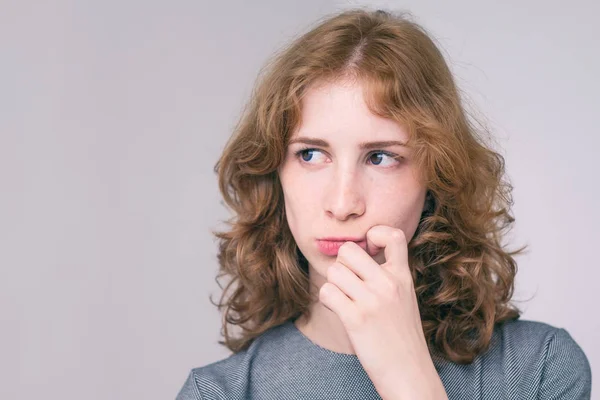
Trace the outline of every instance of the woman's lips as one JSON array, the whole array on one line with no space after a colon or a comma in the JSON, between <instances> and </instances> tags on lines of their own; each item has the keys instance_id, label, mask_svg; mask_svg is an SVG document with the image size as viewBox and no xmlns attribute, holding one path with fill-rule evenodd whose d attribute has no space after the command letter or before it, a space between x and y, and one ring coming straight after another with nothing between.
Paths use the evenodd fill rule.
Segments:
<instances>
[{"instance_id":1,"label":"woman's lips","mask_svg":"<svg viewBox=\"0 0 600 400\"><path fill-rule=\"evenodd\" d=\"M317 246L320 252L325 255L330 256L337 256L339 249L347 240L337 241L339 240L332 241L334 240L317 240ZM367 251L367 244L365 239L360 241L354 241L354 243L358 244L363 250Z\"/></svg>"}]
</instances>

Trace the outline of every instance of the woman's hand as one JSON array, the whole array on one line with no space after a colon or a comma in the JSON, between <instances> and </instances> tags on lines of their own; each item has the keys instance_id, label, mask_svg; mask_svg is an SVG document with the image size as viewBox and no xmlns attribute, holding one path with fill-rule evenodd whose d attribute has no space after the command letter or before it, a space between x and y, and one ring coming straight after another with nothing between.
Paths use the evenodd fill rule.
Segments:
<instances>
[{"instance_id":1,"label":"woman's hand","mask_svg":"<svg viewBox=\"0 0 600 400\"><path fill-rule=\"evenodd\" d=\"M382 398L386 400L399 399L447 399L446 392L432 361L423 332L414 285L408 264L407 242L403 231L388 226L380 225L371 228L367 233L367 249L384 248L385 262L381 266L355 242L346 242L339 249L336 261L328 268L326 283L320 288L319 299L325 306L337 314L344 325L357 356Z\"/></svg>"}]
</instances>

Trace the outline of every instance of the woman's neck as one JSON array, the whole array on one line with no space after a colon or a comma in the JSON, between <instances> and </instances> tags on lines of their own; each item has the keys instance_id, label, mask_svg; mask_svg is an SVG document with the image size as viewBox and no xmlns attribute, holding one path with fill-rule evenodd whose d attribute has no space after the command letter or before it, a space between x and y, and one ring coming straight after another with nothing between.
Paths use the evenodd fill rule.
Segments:
<instances>
[{"instance_id":1,"label":"woman's neck","mask_svg":"<svg viewBox=\"0 0 600 400\"><path fill-rule=\"evenodd\" d=\"M326 307L320 301L315 301L309 307L310 311L309 315L303 315L294 321L295 326L309 339L314 343L328 350L335 352L349 354L355 354L353 346L339 317L332 311ZM317 299L320 288L327 280L310 268L309 272L311 284L311 294Z\"/></svg>"}]
</instances>

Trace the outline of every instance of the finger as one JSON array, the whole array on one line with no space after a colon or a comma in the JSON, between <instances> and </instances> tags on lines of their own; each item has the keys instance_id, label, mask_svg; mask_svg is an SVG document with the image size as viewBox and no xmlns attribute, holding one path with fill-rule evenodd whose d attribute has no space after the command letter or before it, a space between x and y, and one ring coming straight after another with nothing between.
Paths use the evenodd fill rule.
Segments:
<instances>
[{"instance_id":1,"label":"finger","mask_svg":"<svg viewBox=\"0 0 600 400\"><path fill-rule=\"evenodd\" d=\"M354 272L345 265L336 261L327 269L327 280L335 285L347 296L353 301L357 301L364 297L368 294L366 285Z\"/></svg>"},{"instance_id":2,"label":"finger","mask_svg":"<svg viewBox=\"0 0 600 400\"><path fill-rule=\"evenodd\" d=\"M355 303L349 298L334 284L326 281L321 287L319 291L319 299L322 304L336 314L345 323L348 319L350 313L355 312Z\"/></svg>"},{"instance_id":3,"label":"finger","mask_svg":"<svg viewBox=\"0 0 600 400\"><path fill-rule=\"evenodd\" d=\"M353 242L345 242L338 250L336 261L341 263L351 270L354 274L364 281L373 280L380 271L379 266L368 253L367 253L357 244Z\"/></svg>"},{"instance_id":4,"label":"finger","mask_svg":"<svg viewBox=\"0 0 600 400\"><path fill-rule=\"evenodd\" d=\"M384 266L388 268L396 269L396 272L404 272L408 262L408 254L406 237L404 233L401 229L394 228L384 225L376 225L369 230L366 235L367 239L367 246L371 245L384 248L384 253L386 262L382 267Z\"/></svg>"}]
</instances>

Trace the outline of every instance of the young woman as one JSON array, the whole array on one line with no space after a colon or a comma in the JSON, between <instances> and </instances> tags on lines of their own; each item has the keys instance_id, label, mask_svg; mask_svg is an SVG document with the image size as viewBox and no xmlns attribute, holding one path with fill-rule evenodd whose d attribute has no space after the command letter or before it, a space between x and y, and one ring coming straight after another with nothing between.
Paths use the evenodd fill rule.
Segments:
<instances>
[{"instance_id":1,"label":"young woman","mask_svg":"<svg viewBox=\"0 0 600 400\"><path fill-rule=\"evenodd\" d=\"M218 232L220 276L230 278L218 305L224 311L222 343L234 353L227 358L192 370L177 399L506 399L590 399L591 371L586 355L566 330L540 322L519 320L520 311L510 303L517 266L514 257L526 248L508 252L501 244L504 232L512 225L510 184L504 178L504 159L487 145L462 108L458 90L442 55L423 28L402 15L357 8L329 17L278 54L258 83L248 107L215 168L224 199L235 214L228 232ZM228 323L239 329L237 335L229 330Z\"/></svg>"}]
</instances>

